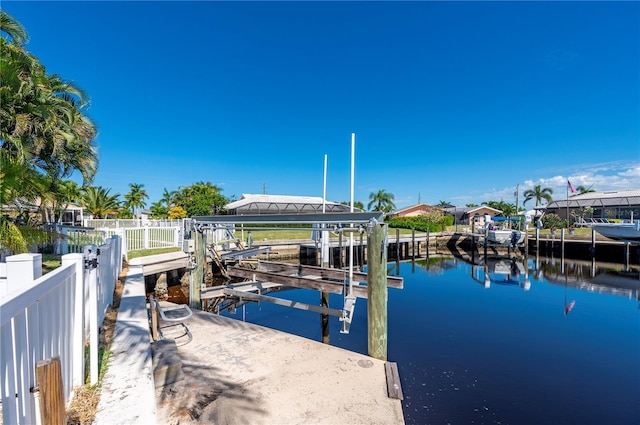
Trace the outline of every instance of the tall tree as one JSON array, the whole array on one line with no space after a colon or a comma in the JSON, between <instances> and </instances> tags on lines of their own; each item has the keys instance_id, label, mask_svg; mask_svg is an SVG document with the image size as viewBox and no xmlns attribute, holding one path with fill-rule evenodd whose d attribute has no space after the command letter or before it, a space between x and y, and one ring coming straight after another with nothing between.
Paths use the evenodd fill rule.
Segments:
<instances>
[{"instance_id":1,"label":"tall tree","mask_svg":"<svg viewBox=\"0 0 640 425\"><path fill-rule=\"evenodd\" d=\"M175 203L175 200L178 193L177 191L169 191L165 188L164 188L161 201L167 208L171 208Z\"/></svg>"},{"instance_id":2,"label":"tall tree","mask_svg":"<svg viewBox=\"0 0 640 425\"><path fill-rule=\"evenodd\" d=\"M153 203L152 203L150 207L151 215L152 218L156 219L167 218L168 216L169 210L162 201L157 201Z\"/></svg>"},{"instance_id":3,"label":"tall tree","mask_svg":"<svg viewBox=\"0 0 640 425\"><path fill-rule=\"evenodd\" d=\"M361 201L354 201L354 209L358 209L362 211L364 211L364 203ZM343 201L339 203L343 205L350 206L351 204L351 202L349 201Z\"/></svg>"},{"instance_id":4,"label":"tall tree","mask_svg":"<svg viewBox=\"0 0 640 425\"><path fill-rule=\"evenodd\" d=\"M130 188L129 192L124 195L125 203L124 202L125 207L130 209L135 217L139 219L139 211L146 206L146 199L148 199L147 191L143 189L144 185L140 184L133 183L128 185Z\"/></svg>"},{"instance_id":5,"label":"tall tree","mask_svg":"<svg viewBox=\"0 0 640 425\"><path fill-rule=\"evenodd\" d=\"M586 193L590 193L595 192L595 190L590 188L593 186L589 186L588 188L582 185L581 185L577 187L576 188L576 195L578 195Z\"/></svg>"},{"instance_id":6,"label":"tall tree","mask_svg":"<svg viewBox=\"0 0 640 425\"><path fill-rule=\"evenodd\" d=\"M58 75L48 75L40 61L22 46L28 41L27 33L22 25L4 10L0 10L0 124L0 145L2 153L2 203L33 198L34 192L41 199L47 198L49 192L42 188L43 176L54 180L69 176L76 170L81 173L86 184L93 180L97 167L97 152L93 144L96 133L95 126L85 114L84 109L88 103L88 97L76 86L63 80ZM0 243L4 248L15 247L14 252L23 252L27 240L33 241L32 235L39 234L34 228L15 228L3 214L0 218L3 235L10 235L9 240L0 234ZM22 242L16 242L20 233L23 237Z\"/></svg>"},{"instance_id":7,"label":"tall tree","mask_svg":"<svg viewBox=\"0 0 640 425\"><path fill-rule=\"evenodd\" d=\"M369 198L370 201L367 207L370 211L375 205L375 211L389 212L395 209L394 199L394 195L382 189L377 192L370 193Z\"/></svg>"},{"instance_id":8,"label":"tall tree","mask_svg":"<svg viewBox=\"0 0 640 425\"><path fill-rule=\"evenodd\" d=\"M501 211L504 216L508 217L513 216L516 212L516 205L512 204L502 201L489 201L487 202L483 202L482 204Z\"/></svg>"},{"instance_id":9,"label":"tall tree","mask_svg":"<svg viewBox=\"0 0 640 425\"><path fill-rule=\"evenodd\" d=\"M203 216L221 213L227 203L227 199L220 193L222 189L208 182L198 182L186 187L181 188L175 198L175 204L185 209L188 217L197 216Z\"/></svg>"},{"instance_id":10,"label":"tall tree","mask_svg":"<svg viewBox=\"0 0 640 425\"><path fill-rule=\"evenodd\" d=\"M44 180L45 186L43 194L40 198L40 208L47 223L54 222L59 224L62 220L63 214L70 205L75 203L77 204L82 197L81 189L76 182L69 180L63 180L46 176Z\"/></svg>"},{"instance_id":11,"label":"tall tree","mask_svg":"<svg viewBox=\"0 0 640 425\"><path fill-rule=\"evenodd\" d=\"M543 200L547 203L552 202L552 198L553 190L548 187L542 188L541 185L537 185L532 189L525 190L523 194L525 197L523 205L527 202L531 200L535 200L535 205L536 209Z\"/></svg>"},{"instance_id":12,"label":"tall tree","mask_svg":"<svg viewBox=\"0 0 640 425\"><path fill-rule=\"evenodd\" d=\"M107 189L100 186L91 186L84 189L82 201L86 211L96 219L108 218L109 215L117 215L120 206L119 203L119 194L109 195L110 189Z\"/></svg>"},{"instance_id":13,"label":"tall tree","mask_svg":"<svg viewBox=\"0 0 640 425\"><path fill-rule=\"evenodd\" d=\"M24 49L22 43L26 38L26 33L19 23L4 11L0 11L0 20L4 37L0 37L0 143L10 160L24 162L30 167L57 178L69 176L77 169L88 184L93 178L97 168L97 152L93 143L96 133L95 126L85 114L84 109L88 104L88 96L74 84L65 81L57 75L48 75L39 60Z\"/></svg>"}]
</instances>

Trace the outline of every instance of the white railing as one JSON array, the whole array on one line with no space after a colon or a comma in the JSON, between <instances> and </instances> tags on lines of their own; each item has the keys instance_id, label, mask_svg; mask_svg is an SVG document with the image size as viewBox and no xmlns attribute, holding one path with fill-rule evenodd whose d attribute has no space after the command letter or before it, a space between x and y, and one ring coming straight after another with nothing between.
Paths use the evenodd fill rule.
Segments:
<instances>
[{"instance_id":1,"label":"white railing","mask_svg":"<svg viewBox=\"0 0 640 425\"><path fill-rule=\"evenodd\" d=\"M55 241L54 254L83 253L83 247L86 245L99 245L103 243L108 236L105 229L96 229L84 227L58 225L54 228L56 232L62 235L61 239Z\"/></svg>"},{"instance_id":2,"label":"white railing","mask_svg":"<svg viewBox=\"0 0 640 425\"><path fill-rule=\"evenodd\" d=\"M76 253L62 256L62 266L41 277L42 259L41 254L24 254L7 257L5 289L0 295L0 369L2 376L2 412L4 424L35 424L39 409L30 390L36 386L36 366L38 362L57 356L61 362L64 398L67 402L72 398L74 387L84 384L84 340L88 328L90 349L90 384L97 384L98 358L98 331L108 307L112 303L115 283L122 267L120 239L117 235L99 247L92 246L90 256Z\"/></svg>"},{"instance_id":3,"label":"white railing","mask_svg":"<svg viewBox=\"0 0 640 425\"><path fill-rule=\"evenodd\" d=\"M126 241L127 252L137 250L144 249L170 247L176 247L181 246L181 227L142 227L140 228L109 229L105 229L108 235L120 233Z\"/></svg>"},{"instance_id":4,"label":"white railing","mask_svg":"<svg viewBox=\"0 0 640 425\"><path fill-rule=\"evenodd\" d=\"M162 220L150 219L84 219L82 224L86 227L99 228L115 228L148 227L181 227L183 222L182 219L171 220L167 219Z\"/></svg>"},{"instance_id":5,"label":"white railing","mask_svg":"<svg viewBox=\"0 0 640 425\"><path fill-rule=\"evenodd\" d=\"M123 238L122 253L126 258L129 251L154 248L175 247L182 247L182 243L183 235L182 226L164 227L136 227L102 228L96 229L84 227L62 226L58 225L54 229L63 236L61 240L56 241L55 250L55 254L79 253L83 253L83 247L87 245L99 245L105 242L110 237L117 235Z\"/></svg>"}]
</instances>

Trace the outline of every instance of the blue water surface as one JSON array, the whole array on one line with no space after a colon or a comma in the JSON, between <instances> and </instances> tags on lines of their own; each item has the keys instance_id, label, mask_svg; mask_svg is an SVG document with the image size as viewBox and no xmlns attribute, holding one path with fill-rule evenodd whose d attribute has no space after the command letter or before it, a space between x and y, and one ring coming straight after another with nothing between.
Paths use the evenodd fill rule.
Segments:
<instances>
[{"instance_id":1,"label":"blue water surface","mask_svg":"<svg viewBox=\"0 0 640 425\"><path fill-rule=\"evenodd\" d=\"M404 277L404 289L388 289L388 360L398 364L404 398L402 403L406 424L640 424L640 303L637 296L640 282L632 279L623 288L587 285L580 278L548 272L548 279L538 265L528 262L525 274L504 277L490 272L484 279L486 271L454 258L401 263L391 273ZM316 340L321 341L321 323L319 314L263 302L239 308L233 317ZM335 317L330 318L330 344L367 355L367 300L359 299L356 304L354 319L348 334L341 334L342 323ZM279 297L318 305L320 294L315 291L300 289L274 294ZM331 295L330 307L342 308L342 296Z\"/></svg>"}]
</instances>

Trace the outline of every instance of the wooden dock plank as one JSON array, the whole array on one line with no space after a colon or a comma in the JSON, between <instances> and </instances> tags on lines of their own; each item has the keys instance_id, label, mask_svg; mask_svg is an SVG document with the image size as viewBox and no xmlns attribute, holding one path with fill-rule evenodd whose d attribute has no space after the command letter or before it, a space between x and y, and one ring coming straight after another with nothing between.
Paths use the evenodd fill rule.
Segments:
<instances>
[{"instance_id":1,"label":"wooden dock plank","mask_svg":"<svg viewBox=\"0 0 640 425\"><path fill-rule=\"evenodd\" d=\"M348 270L301 265L286 263L263 261L259 261L257 269L271 272L288 273L296 273L300 275L314 275L322 277L324 279L331 279L346 280L349 275ZM393 288L402 289L404 280L401 277L387 276L387 286ZM353 278L354 282L367 282L367 274L359 271L353 271Z\"/></svg>"},{"instance_id":2,"label":"wooden dock plank","mask_svg":"<svg viewBox=\"0 0 640 425\"><path fill-rule=\"evenodd\" d=\"M388 397L396 399L403 400L403 396L397 364L394 362L388 362L388 360L385 364L385 368L387 383L387 387Z\"/></svg>"}]
</instances>

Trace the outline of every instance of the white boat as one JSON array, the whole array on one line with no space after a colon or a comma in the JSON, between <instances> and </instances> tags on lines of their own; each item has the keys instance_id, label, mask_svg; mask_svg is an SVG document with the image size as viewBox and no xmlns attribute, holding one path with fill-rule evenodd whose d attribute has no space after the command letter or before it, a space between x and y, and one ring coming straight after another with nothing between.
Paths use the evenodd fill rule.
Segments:
<instances>
[{"instance_id":1,"label":"white boat","mask_svg":"<svg viewBox=\"0 0 640 425\"><path fill-rule=\"evenodd\" d=\"M525 240L526 233L519 230L510 228L511 223L521 223L519 218L494 217L487 221L488 230L486 230L487 242L492 245L515 246L521 245ZM481 227L480 232L484 233L485 229Z\"/></svg>"},{"instance_id":2,"label":"white boat","mask_svg":"<svg viewBox=\"0 0 640 425\"><path fill-rule=\"evenodd\" d=\"M629 242L640 242L640 219L632 222L614 223L603 223L591 224L591 228L595 230L603 236L615 240Z\"/></svg>"},{"instance_id":3,"label":"white boat","mask_svg":"<svg viewBox=\"0 0 640 425\"><path fill-rule=\"evenodd\" d=\"M525 233L518 230L506 229L497 229L493 230L489 229L487 235L487 239L491 244L495 244L507 246L515 246L519 245L523 243L525 239Z\"/></svg>"}]
</instances>

